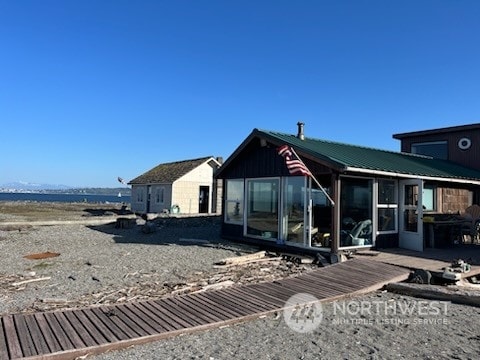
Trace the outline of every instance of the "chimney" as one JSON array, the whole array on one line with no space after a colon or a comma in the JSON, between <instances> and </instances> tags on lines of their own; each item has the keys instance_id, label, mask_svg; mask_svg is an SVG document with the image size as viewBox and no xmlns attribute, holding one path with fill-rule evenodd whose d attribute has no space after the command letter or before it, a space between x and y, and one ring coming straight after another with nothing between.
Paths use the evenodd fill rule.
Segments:
<instances>
[{"instance_id":1,"label":"chimney","mask_svg":"<svg viewBox=\"0 0 480 360\"><path fill-rule=\"evenodd\" d=\"M298 122L297 124L298 128L298 132L297 136L300 140L304 140L305 139L304 132L304 123L302 122Z\"/></svg>"}]
</instances>

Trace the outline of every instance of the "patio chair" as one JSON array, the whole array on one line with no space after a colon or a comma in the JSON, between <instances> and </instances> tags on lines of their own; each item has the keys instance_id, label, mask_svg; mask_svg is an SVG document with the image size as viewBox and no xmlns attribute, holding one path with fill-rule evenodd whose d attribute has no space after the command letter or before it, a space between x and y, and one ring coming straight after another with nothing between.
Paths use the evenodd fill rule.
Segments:
<instances>
[{"instance_id":1,"label":"patio chair","mask_svg":"<svg viewBox=\"0 0 480 360\"><path fill-rule=\"evenodd\" d=\"M369 219L362 221L358 222L348 235L351 239L351 243L355 246L362 245L367 245L371 243L372 225L372 221Z\"/></svg>"},{"instance_id":2,"label":"patio chair","mask_svg":"<svg viewBox=\"0 0 480 360\"><path fill-rule=\"evenodd\" d=\"M462 236L469 236L472 244L478 242L479 238L480 224L480 206L475 204L470 206L465 209L465 213L463 214L464 222L462 226Z\"/></svg>"}]
</instances>

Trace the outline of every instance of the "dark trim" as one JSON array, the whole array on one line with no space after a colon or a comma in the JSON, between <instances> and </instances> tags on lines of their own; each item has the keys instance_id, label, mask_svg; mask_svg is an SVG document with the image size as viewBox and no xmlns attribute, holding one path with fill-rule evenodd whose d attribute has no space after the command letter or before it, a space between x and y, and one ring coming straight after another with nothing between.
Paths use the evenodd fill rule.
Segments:
<instances>
[{"instance_id":1,"label":"dark trim","mask_svg":"<svg viewBox=\"0 0 480 360\"><path fill-rule=\"evenodd\" d=\"M441 128L436 129L419 131L403 133L399 133L391 136L395 139L401 139L420 136L437 134L448 133L462 131L468 131L480 129L480 123L476 123L478 124L473 124L457 126Z\"/></svg>"}]
</instances>

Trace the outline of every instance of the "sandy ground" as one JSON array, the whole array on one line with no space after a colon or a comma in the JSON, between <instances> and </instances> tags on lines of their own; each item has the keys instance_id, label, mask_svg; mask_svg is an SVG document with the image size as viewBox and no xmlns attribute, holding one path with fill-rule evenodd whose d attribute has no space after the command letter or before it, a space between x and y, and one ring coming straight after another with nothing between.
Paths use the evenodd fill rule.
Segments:
<instances>
[{"instance_id":1,"label":"sandy ground","mask_svg":"<svg viewBox=\"0 0 480 360\"><path fill-rule=\"evenodd\" d=\"M99 303L112 303L161 297L171 292L221 282L228 279L237 284L248 283L261 273L265 276L261 281L288 276L312 270L313 266L299 265L282 261L261 266L268 271L246 266L232 273L213 267L214 263L225 258L256 252L258 248L231 243L220 238L218 218L210 217L199 219L168 219L157 222L155 232L143 234L141 222L129 229L117 229L113 223L101 225L11 226L2 229L1 222L20 220L19 215L4 211L0 215L0 250L3 256L0 266L0 314L28 311L43 311L56 308L73 307ZM315 313L315 326L308 332L299 332L286 321L282 312L258 319L221 328L176 337L126 349L89 357L97 359L354 359L480 359L480 308L409 297L382 291L334 303L323 303L320 312ZM24 256L48 252L59 256L34 260ZM33 279L45 279L21 285L12 284ZM76 217L66 216L70 221Z\"/></svg>"}]
</instances>

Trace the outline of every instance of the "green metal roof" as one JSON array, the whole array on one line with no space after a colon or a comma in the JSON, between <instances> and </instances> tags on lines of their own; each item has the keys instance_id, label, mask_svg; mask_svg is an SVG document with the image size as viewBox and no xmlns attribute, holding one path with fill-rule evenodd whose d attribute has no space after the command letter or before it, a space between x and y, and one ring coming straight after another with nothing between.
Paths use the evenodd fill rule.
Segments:
<instances>
[{"instance_id":1,"label":"green metal roof","mask_svg":"<svg viewBox=\"0 0 480 360\"><path fill-rule=\"evenodd\" d=\"M480 181L480 171L475 170L452 162L425 156L384 150L329 141L306 137L303 141L295 135L263 130L255 129L252 135L269 138L279 144L287 144L293 147L299 154L327 164L340 171L362 171L381 172L402 175L411 175L416 177L453 179L464 180Z\"/></svg>"}]
</instances>

